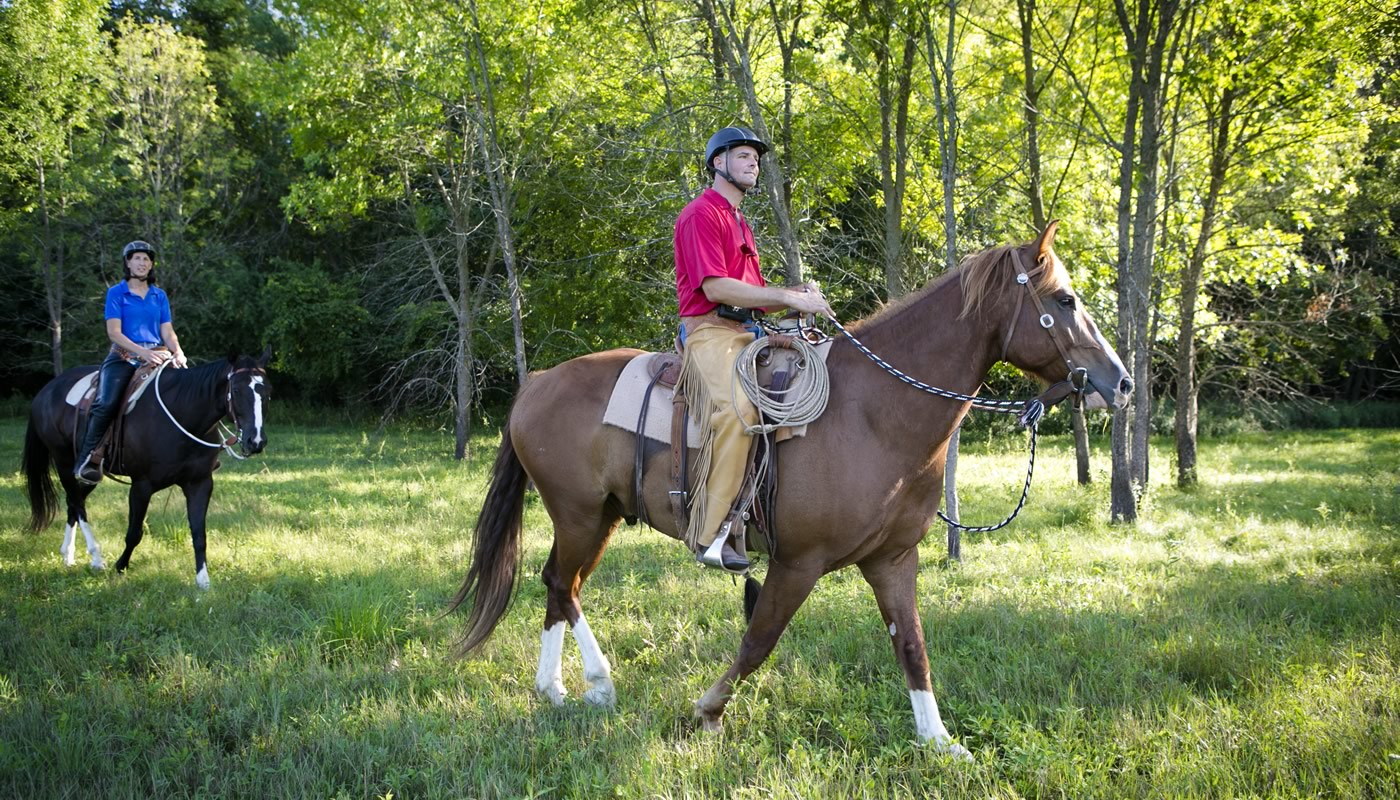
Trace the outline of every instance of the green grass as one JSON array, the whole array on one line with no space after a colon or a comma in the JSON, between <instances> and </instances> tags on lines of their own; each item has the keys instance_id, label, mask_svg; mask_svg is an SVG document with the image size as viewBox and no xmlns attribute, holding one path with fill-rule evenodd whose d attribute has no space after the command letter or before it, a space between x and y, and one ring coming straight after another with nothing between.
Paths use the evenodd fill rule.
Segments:
<instances>
[{"instance_id":1,"label":"green grass","mask_svg":"<svg viewBox=\"0 0 1400 800\"><path fill-rule=\"evenodd\" d=\"M268 453L221 469L209 518L210 592L195 590L183 501L177 490L156 495L145 538L125 576L60 564L61 525L30 536L18 462L23 422L0 418L0 425L0 719L0 792L17 797L803 797L1400 797L1400 430L1250 434L1202 443L1202 486L1188 493L1173 489L1164 442L1138 526L1107 524L1107 453L1096 451L1094 486L1075 486L1069 442L1043 439L1031 501L1018 523L994 534L965 536L963 564L946 564L941 528L925 542L919 599L942 717L976 761L955 764L916 743L907 694L870 592L854 569L823 578L764 667L738 689L719 735L698 732L689 708L734 656L743 627L738 586L698 567L680 547L653 531L624 528L583 594L584 609L613 665L620 701L612 712L584 706L577 650L568 639L564 670L572 698L558 709L533 694L544 595L536 577L549 544L548 523L536 498L527 507L528 546L519 598L477 660L449 658L464 619L439 615L466 572L470 534L496 443L488 434L474 439L472 463L453 463L447 433L280 425L274 416ZM961 507L968 522L994 521L1014 505L1025 463L1019 439L965 442ZM125 492L107 483L94 494L89 510L109 563L121 552Z\"/></svg>"}]
</instances>

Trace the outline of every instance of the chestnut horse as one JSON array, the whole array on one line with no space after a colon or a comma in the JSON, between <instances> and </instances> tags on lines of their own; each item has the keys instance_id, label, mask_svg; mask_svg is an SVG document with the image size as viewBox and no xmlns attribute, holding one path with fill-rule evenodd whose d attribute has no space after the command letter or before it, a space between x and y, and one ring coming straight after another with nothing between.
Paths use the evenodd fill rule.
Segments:
<instances>
[{"instance_id":1,"label":"chestnut horse","mask_svg":"<svg viewBox=\"0 0 1400 800\"><path fill-rule=\"evenodd\" d=\"M963 758L968 752L949 738L934 697L915 592L919 544L933 523L941 495L947 442L971 404L917 392L896 380L849 342L837 339L829 355L830 395L827 409L804 436L780 444L779 455L805 467L784 471L776 502L777 546L738 653L730 668L694 705L705 729L715 730L736 683L761 665L821 575L855 564L872 588L910 694L917 736ZM472 565L450 608L471 605L461 652L470 653L488 638L510 604L519 566L524 491L533 482L554 525L554 543L541 575L548 594L536 688L558 705L565 698L560 659L567 622L581 651L587 702L610 706L615 698L610 666L581 611L580 588L595 569L621 517L636 517L633 434L601 424L614 382L637 350L613 350L576 358L532 376L515 400L494 467L493 479L475 528ZM894 366L932 385L967 395L975 393L994 364L1001 359L1046 382L1063 381L1070 370L1086 369L1090 404L1124 406L1133 387L1123 365L1071 291L1068 273L1053 251L1054 222L1031 244L993 248L973 256L951 273L852 328L862 342ZM649 452L641 489L648 509L668 508L670 452L659 446ZM669 518L652 522L672 538L684 538Z\"/></svg>"},{"instance_id":2,"label":"chestnut horse","mask_svg":"<svg viewBox=\"0 0 1400 800\"><path fill-rule=\"evenodd\" d=\"M194 554L195 585L204 590L211 586L206 563L206 515L213 489L213 475L223 443L214 429L221 420L230 417L238 431L238 444L245 455L261 452L266 444L264 420L270 388L264 371L272 352L268 349L258 358L240 354L189 369L162 368L124 419L125 436L119 464L108 469L130 477L128 524L124 550L115 567L123 573L143 537L145 516L153 493L173 485L180 486L185 496ZM31 507L30 530L37 533L51 523L57 511L57 494L50 475L51 467L56 470L65 494L67 513L62 554L67 565L75 565L75 530L83 530L93 569L106 566L88 519L85 501L95 488L74 478L76 409L65 400L77 381L89 378L97 366L71 368L47 383L32 402L22 461Z\"/></svg>"}]
</instances>

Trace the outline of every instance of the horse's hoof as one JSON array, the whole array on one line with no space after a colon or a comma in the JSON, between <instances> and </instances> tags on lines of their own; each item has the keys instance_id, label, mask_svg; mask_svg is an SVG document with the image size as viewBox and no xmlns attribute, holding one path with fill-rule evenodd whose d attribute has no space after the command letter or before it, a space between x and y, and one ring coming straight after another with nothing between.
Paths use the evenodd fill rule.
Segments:
<instances>
[{"instance_id":1,"label":"horse's hoof","mask_svg":"<svg viewBox=\"0 0 1400 800\"><path fill-rule=\"evenodd\" d=\"M587 703L596 706L610 708L614 707L616 703L616 696L615 687L609 679L601 679L596 682L584 693L583 698Z\"/></svg>"},{"instance_id":2,"label":"horse's hoof","mask_svg":"<svg viewBox=\"0 0 1400 800\"><path fill-rule=\"evenodd\" d=\"M541 696L547 699L555 706L562 706L567 696L567 691L561 681L554 681L553 683L545 685L537 685L537 690Z\"/></svg>"},{"instance_id":3,"label":"horse's hoof","mask_svg":"<svg viewBox=\"0 0 1400 800\"><path fill-rule=\"evenodd\" d=\"M932 743L937 751L942 754L950 756L956 761L971 762L973 761L972 753L963 746L950 740L939 741L935 740Z\"/></svg>"},{"instance_id":4,"label":"horse's hoof","mask_svg":"<svg viewBox=\"0 0 1400 800\"><path fill-rule=\"evenodd\" d=\"M210 580L206 569L202 569L196 574L195 583L198 588L202 590L208 590L210 587Z\"/></svg>"},{"instance_id":5,"label":"horse's hoof","mask_svg":"<svg viewBox=\"0 0 1400 800\"><path fill-rule=\"evenodd\" d=\"M91 560L90 565L93 570L105 570L106 566L105 560L99 555L94 555Z\"/></svg>"}]
</instances>

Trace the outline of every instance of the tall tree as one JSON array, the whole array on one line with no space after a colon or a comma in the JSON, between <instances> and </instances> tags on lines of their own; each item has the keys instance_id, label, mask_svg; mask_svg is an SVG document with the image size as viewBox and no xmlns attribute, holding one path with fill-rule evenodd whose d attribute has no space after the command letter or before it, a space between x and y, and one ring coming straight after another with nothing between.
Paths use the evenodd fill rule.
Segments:
<instances>
[{"instance_id":1,"label":"tall tree","mask_svg":"<svg viewBox=\"0 0 1400 800\"><path fill-rule=\"evenodd\" d=\"M1126 111L1119 145L1118 256L1118 349L1129 362L1136 389L1131 407L1115 411L1113 426L1113 466L1110 491L1110 513L1113 520L1131 522L1137 519L1138 494L1145 486L1148 471L1151 397L1149 324L1150 320L1153 262L1159 203L1163 111L1169 65L1180 30L1181 0L1114 0L1114 9L1125 44L1130 73Z\"/></svg>"},{"instance_id":2,"label":"tall tree","mask_svg":"<svg viewBox=\"0 0 1400 800\"><path fill-rule=\"evenodd\" d=\"M202 235L217 229L216 213L228 187L230 162L227 122L218 104L202 42L182 34L164 20L141 24L127 17L117 24L114 73L111 95L118 175L130 179L122 184L134 190L129 198L114 198L118 212L124 207L132 238L146 238L158 248L160 279L172 295L181 294L204 265Z\"/></svg>"},{"instance_id":3,"label":"tall tree","mask_svg":"<svg viewBox=\"0 0 1400 800\"><path fill-rule=\"evenodd\" d=\"M76 212L89 193L82 157L93 149L88 133L102 122L103 87L107 80L106 38L101 31L104 4L95 0L21 0L0 11L0 138L0 176L9 183L17 201L17 212L8 222L23 231L24 253L33 259L42 290L48 324L49 362L54 375L64 369L64 325L68 310L69 275L74 268L72 234L82 224ZM95 158L85 168L96 170Z\"/></svg>"}]
</instances>

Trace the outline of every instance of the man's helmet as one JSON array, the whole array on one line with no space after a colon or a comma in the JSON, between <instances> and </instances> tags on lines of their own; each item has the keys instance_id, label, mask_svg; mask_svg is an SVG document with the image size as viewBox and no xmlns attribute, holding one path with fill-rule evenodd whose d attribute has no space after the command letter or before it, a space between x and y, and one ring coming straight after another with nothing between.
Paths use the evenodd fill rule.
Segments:
<instances>
[{"instance_id":1,"label":"man's helmet","mask_svg":"<svg viewBox=\"0 0 1400 800\"><path fill-rule=\"evenodd\" d=\"M736 146L745 145L754 147L761 158L769 149L768 145L758 138L757 134L748 128L740 127L725 127L714 134L709 140L706 148L705 165L708 170L713 170L713 161L714 157Z\"/></svg>"},{"instance_id":2,"label":"man's helmet","mask_svg":"<svg viewBox=\"0 0 1400 800\"><path fill-rule=\"evenodd\" d=\"M139 252L144 252L154 261L156 257L156 253L151 245L145 241L138 240L128 243L123 249L123 259L124 263L132 254Z\"/></svg>"}]
</instances>

